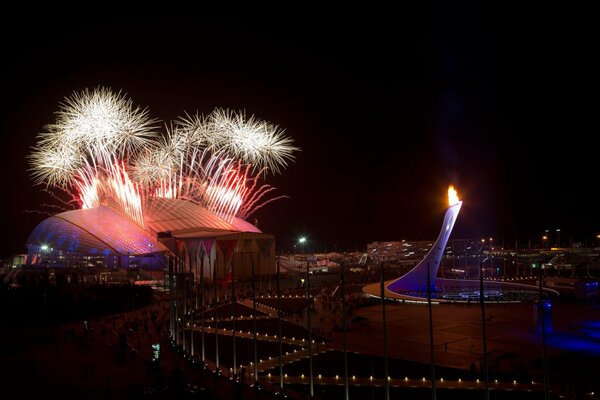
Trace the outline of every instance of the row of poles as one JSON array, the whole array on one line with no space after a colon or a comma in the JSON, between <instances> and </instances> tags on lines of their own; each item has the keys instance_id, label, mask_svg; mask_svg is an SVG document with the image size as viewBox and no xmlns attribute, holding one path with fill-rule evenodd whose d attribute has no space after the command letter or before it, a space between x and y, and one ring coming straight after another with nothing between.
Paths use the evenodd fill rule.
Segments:
<instances>
[{"instance_id":1,"label":"row of poles","mask_svg":"<svg viewBox=\"0 0 600 400\"><path fill-rule=\"evenodd\" d=\"M198 299L197 287L191 274L185 271L185 263L183 259L178 257L170 257L169 262L169 288L171 296L170 311L170 324L171 336L177 346L182 348L184 352L193 357L195 356L194 339L195 313L198 309L200 313L200 362L206 368L205 312L206 308L206 295L204 271L204 256L200 260L200 305ZM219 298L217 278L216 257L212 269L213 309L213 318L215 330L215 373L221 374L219 352L219 317L218 312ZM233 378L238 379L236 344L236 305L235 270L234 256L232 254L230 262L231 283L232 327ZM256 303L256 290L254 260L252 260L252 273L251 286L253 306L254 377L254 385L259 386L257 365L258 359L256 317L257 312ZM185 328L189 322L190 334L189 347L186 341ZM279 265L277 265L277 272L278 294L279 292ZM190 279L194 287L190 289ZM226 297L226 288L224 287L224 297ZM190 295L194 299L190 302ZM196 303L194 307L190 303Z\"/></svg>"},{"instance_id":2,"label":"row of poles","mask_svg":"<svg viewBox=\"0 0 600 400\"><path fill-rule=\"evenodd\" d=\"M180 258L172 258L169 263L171 303L171 334L177 346L182 346L184 351L187 351L185 336L186 319L191 316L191 330L190 347L191 355L194 356L193 328L194 324L194 311L188 312L188 294L193 294L197 305L197 293L189 288L188 275L184 270L185 265ZM387 331L384 268L384 264L380 263L380 292L383 330L384 394L385 400L390 400L389 373L389 361ZM480 262L479 284L480 284L479 296L481 311L483 356L482 361L482 372L484 383L484 399L489 400L489 379L487 353L486 317L483 272L483 263ZM339 290L342 308L341 318L343 349L344 399L350 400L349 381L345 295L344 263L340 269L340 281ZM310 268L307 261L306 270L306 285L309 379L309 397L314 398L314 381L313 366L311 312L312 301L311 297ZM431 377L431 399L437 400L435 358L433 334L432 293L428 263L427 270L427 298L429 325ZM277 293L279 384L279 394L285 397L282 348L282 323L283 315L281 299L280 274L279 261L276 265ZM543 308L544 304L542 282L542 272L540 268L538 312L540 317L543 353L544 399L549 400L549 379L547 366L545 317ZM252 269L251 286L253 310L253 386L259 389L258 368L258 354L256 316L257 312L254 261L252 259ZM204 267L202 258L200 272L200 287L201 295L200 314L201 352L200 360L203 366L206 366L204 311L206 307L205 299ZM237 361L235 336L236 302L234 260L231 256L231 284L233 359L233 378L237 380ZM213 268L213 277L212 281L214 293L213 315L215 323L215 355L216 373L220 373L218 322L218 290L216 282L216 268ZM178 276L177 285L174 285L173 276ZM183 302L183 314L179 311ZM181 280L186 284L180 285Z\"/></svg>"}]
</instances>

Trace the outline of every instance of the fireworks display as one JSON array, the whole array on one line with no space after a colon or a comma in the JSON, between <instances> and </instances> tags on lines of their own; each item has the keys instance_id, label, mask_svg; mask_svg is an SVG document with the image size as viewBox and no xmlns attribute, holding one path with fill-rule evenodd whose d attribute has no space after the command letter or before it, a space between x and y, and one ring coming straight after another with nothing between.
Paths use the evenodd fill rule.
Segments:
<instances>
[{"instance_id":1,"label":"fireworks display","mask_svg":"<svg viewBox=\"0 0 600 400\"><path fill-rule=\"evenodd\" d=\"M145 200L149 197L180 198L199 204L229 222L236 217L244 219L266 204L284 196L267 197L275 188L258 182L259 177L270 173L279 173L294 157L293 153L299 149L293 145L293 141L277 126L241 112L217 109L207 116L186 114L167 126L163 135L157 131L157 121L150 118L148 111L135 106L126 96L105 87L74 93L61 104L54 124L47 125L44 132L38 135L38 140L29 157L33 179L37 182L68 191L82 208L92 208L103 204L111 206L142 227Z\"/></svg>"}]
</instances>

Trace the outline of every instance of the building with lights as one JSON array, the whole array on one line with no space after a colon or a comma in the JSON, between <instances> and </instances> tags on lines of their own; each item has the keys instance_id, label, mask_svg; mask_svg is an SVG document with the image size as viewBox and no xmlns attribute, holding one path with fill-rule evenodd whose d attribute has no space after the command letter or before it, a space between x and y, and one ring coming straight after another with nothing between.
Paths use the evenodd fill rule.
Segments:
<instances>
[{"instance_id":1,"label":"building with lights","mask_svg":"<svg viewBox=\"0 0 600 400\"><path fill-rule=\"evenodd\" d=\"M367 244L367 253L370 261L375 262L394 262L400 264L407 264L414 265L425 256L430 249L434 241L411 241L403 240L401 241L389 241L381 242L377 241L372 243Z\"/></svg>"},{"instance_id":2,"label":"building with lights","mask_svg":"<svg viewBox=\"0 0 600 400\"><path fill-rule=\"evenodd\" d=\"M237 217L230 223L203 207L185 200L153 197L148 199L145 210L143 228L108 205L68 211L49 217L36 226L29 236L27 242L28 254L26 264L42 266L131 268L135 267L166 270L169 262L177 264L177 268L194 274L198 280L201 275L208 280L222 278L232 269L237 280L251 277L253 263L256 274L266 274L275 272L275 250L273 235L263 233L255 226Z\"/></svg>"}]
</instances>

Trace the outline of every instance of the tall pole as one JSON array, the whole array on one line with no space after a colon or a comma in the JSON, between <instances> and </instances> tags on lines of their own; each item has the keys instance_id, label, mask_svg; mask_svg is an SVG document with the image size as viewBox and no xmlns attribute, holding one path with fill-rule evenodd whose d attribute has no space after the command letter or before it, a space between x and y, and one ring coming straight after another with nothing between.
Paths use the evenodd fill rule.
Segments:
<instances>
[{"instance_id":1,"label":"tall pole","mask_svg":"<svg viewBox=\"0 0 600 400\"><path fill-rule=\"evenodd\" d=\"M214 305L213 312L215 323L215 356L216 370L215 372L219 373L219 347L218 324L218 297L217 286L216 281L217 281L218 251L216 251L215 261L213 271L213 286L215 298L214 299Z\"/></svg>"},{"instance_id":2,"label":"tall pole","mask_svg":"<svg viewBox=\"0 0 600 400\"><path fill-rule=\"evenodd\" d=\"M253 335L254 357L254 385L258 386L258 360L257 339L257 334L256 315L257 311L256 306L256 290L254 270L254 260L252 260L252 288L253 310Z\"/></svg>"},{"instance_id":3,"label":"tall pole","mask_svg":"<svg viewBox=\"0 0 600 400\"><path fill-rule=\"evenodd\" d=\"M236 327L235 325L236 317L236 312L235 308L236 304L235 290L234 267L234 252L232 252L231 263L231 292L232 314L232 339L233 345L232 343L233 363L233 378L235 379L237 376L237 368L236 339L235 331Z\"/></svg>"},{"instance_id":4,"label":"tall pole","mask_svg":"<svg viewBox=\"0 0 600 400\"><path fill-rule=\"evenodd\" d=\"M311 308L310 273L310 269L308 259L307 261L306 286L307 294L306 292L307 300L307 315L308 341L309 345L308 347L309 369L309 395L311 399L314 397L314 383L313 379L312 346L312 340L311 317Z\"/></svg>"},{"instance_id":5,"label":"tall pole","mask_svg":"<svg viewBox=\"0 0 600 400\"><path fill-rule=\"evenodd\" d=\"M383 333L384 357L384 368L385 390L385 400L390 400L389 386L389 382L388 375L389 377L388 366L388 353L387 332L385 302L384 274L384 264L382 261L380 264L381 277L380 278L380 287L381 299L382 311Z\"/></svg>"},{"instance_id":6,"label":"tall pole","mask_svg":"<svg viewBox=\"0 0 600 400\"><path fill-rule=\"evenodd\" d=\"M175 335L175 302L174 300L175 296L173 282L173 256L168 256L168 264L169 286L170 308L170 324L171 338L174 339Z\"/></svg>"},{"instance_id":7,"label":"tall pole","mask_svg":"<svg viewBox=\"0 0 600 400\"><path fill-rule=\"evenodd\" d=\"M341 266L341 273L340 294L342 306L342 322L343 344L343 349L344 371L344 376L345 400L349 400L349 388L348 373L347 350L347 336L346 332L345 309L345 301L344 278L344 264L342 261Z\"/></svg>"},{"instance_id":8,"label":"tall pole","mask_svg":"<svg viewBox=\"0 0 600 400\"><path fill-rule=\"evenodd\" d=\"M280 264L278 259L277 261L276 270L277 276L277 280L276 285L278 304L277 308L278 322L278 331L279 363L279 376L280 380L279 384L280 388L280 394L284 394L283 368L282 351L282 320L281 302L280 279Z\"/></svg>"},{"instance_id":9,"label":"tall pole","mask_svg":"<svg viewBox=\"0 0 600 400\"><path fill-rule=\"evenodd\" d=\"M194 353L194 321L195 311L192 307L190 313L190 354L193 359ZM185 335L185 330L184 333Z\"/></svg>"},{"instance_id":10,"label":"tall pole","mask_svg":"<svg viewBox=\"0 0 600 400\"><path fill-rule=\"evenodd\" d=\"M181 329L182 345L183 353L186 354L187 350L186 341L185 330L187 318L187 303L186 298L187 294L187 277L185 271L184 261L183 257L179 257L179 267L181 280L179 296L180 302L184 304L181 308L182 321L180 325Z\"/></svg>"},{"instance_id":11,"label":"tall pole","mask_svg":"<svg viewBox=\"0 0 600 400\"><path fill-rule=\"evenodd\" d=\"M205 303L204 280L204 254L201 254L201 269L200 273L201 279L201 297L202 295L200 317L201 321L201 360L204 367L205 364L205 348L204 325L204 315Z\"/></svg>"},{"instance_id":12,"label":"tall pole","mask_svg":"<svg viewBox=\"0 0 600 400\"><path fill-rule=\"evenodd\" d=\"M192 297L192 301L190 303L190 355L193 360L195 350L194 347L194 326L195 312L197 309L197 287L195 282L197 276L195 272L196 262L192 263L192 259L190 256L189 261L189 271L191 282L191 288L190 293ZM193 257L196 258L197 256Z\"/></svg>"},{"instance_id":13,"label":"tall pole","mask_svg":"<svg viewBox=\"0 0 600 400\"><path fill-rule=\"evenodd\" d=\"M541 320L541 329L543 349L542 359L543 361L544 391L544 399L549 400L549 378L547 360L546 338L545 319L545 312L544 308L545 306L543 298L543 278L542 267L540 264L539 273L539 292L538 311L538 315Z\"/></svg>"},{"instance_id":14,"label":"tall pole","mask_svg":"<svg viewBox=\"0 0 600 400\"><path fill-rule=\"evenodd\" d=\"M182 310L181 301L181 280L180 261L178 256L175 261L176 278L175 287L175 299L176 327L176 343L179 351L181 342L180 328L181 326L181 308Z\"/></svg>"},{"instance_id":15,"label":"tall pole","mask_svg":"<svg viewBox=\"0 0 600 400\"><path fill-rule=\"evenodd\" d=\"M487 343L486 328L485 305L484 291L483 274L483 263L480 259L480 271L479 275L480 291L479 293L482 316L482 333L483 355L483 361L482 369L484 380L485 387L484 396L484 400L489 400L489 379L487 361Z\"/></svg>"},{"instance_id":16,"label":"tall pole","mask_svg":"<svg viewBox=\"0 0 600 400\"><path fill-rule=\"evenodd\" d=\"M433 330L432 310L431 295L431 288L430 265L428 261L427 266L427 297L429 316L429 325L430 347L430 352L431 374L432 400L436 400L436 388L435 365L434 349Z\"/></svg>"}]
</instances>

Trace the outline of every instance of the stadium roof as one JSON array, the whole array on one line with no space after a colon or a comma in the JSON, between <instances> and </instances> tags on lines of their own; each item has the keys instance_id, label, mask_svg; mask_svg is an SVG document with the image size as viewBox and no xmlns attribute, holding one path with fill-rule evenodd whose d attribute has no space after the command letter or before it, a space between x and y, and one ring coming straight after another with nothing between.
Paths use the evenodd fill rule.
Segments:
<instances>
[{"instance_id":1,"label":"stadium roof","mask_svg":"<svg viewBox=\"0 0 600 400\"><path fill-rule=\"evenodd\" d=\"M165 247L149 234L127 218L122 216L111 208L106 206L100 206L95 208L67 211L48 218L40 223L31 233L27 241L28 247L36 246L76 253L102 256L117 255L139 255L164 251Z\"/></svg>"},{"instance_id":2,"label":"stadium roof","mask_svg":"<svg viewBox=\"0 0 600 400\"><path fill-rule=\"evenodd\" d=\"M262 233L257 227L236 217L231 224L204 208L189 201L174 199L151 198L144 215L145 228L142 228L107 205L93 208L68 211L50 217L40 223L30 234L27 241L30 253L37 253L46 248L81 254L102 256L121 255L141 255L167 251L167 247L158 241L159 234L166 233L172 237L202 238L217 237L245 232Z\"/></svg>"},{"instance_id":3,"label":"stadium roof","mask_svg":"<svg viewBox=\"0 0 600 400\"><path fill-rule=\"evenodd\" d=\"M205 208L186 200L158 198L148 198L147 208L144 213L144 221L147 227L152 231L156 233L163 232L170 232L174 234L194 230L200 228L205 231L223 231L240 232L233 225L225 221Z\"/></svg>"}]
</instances>

